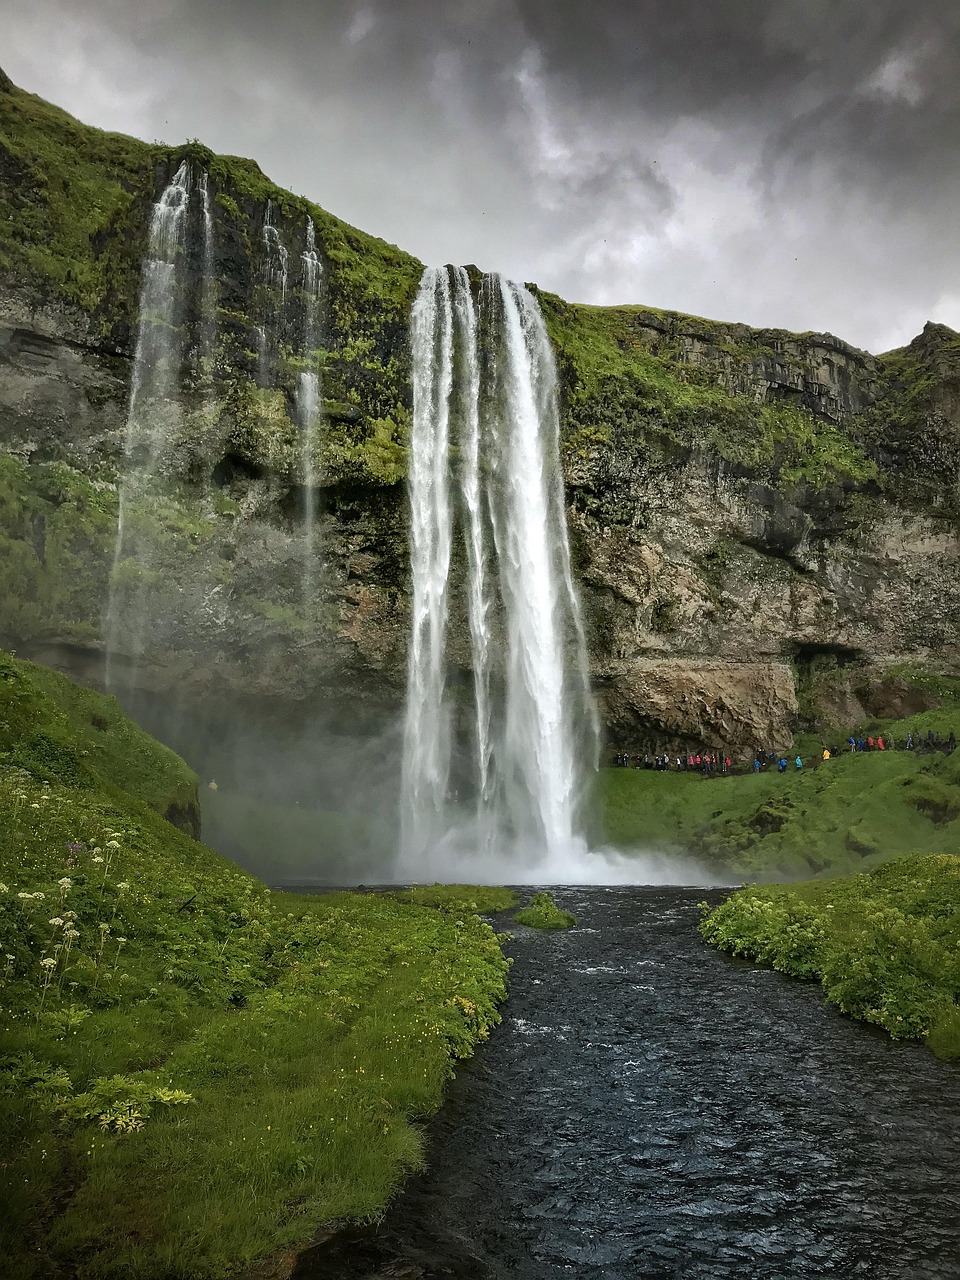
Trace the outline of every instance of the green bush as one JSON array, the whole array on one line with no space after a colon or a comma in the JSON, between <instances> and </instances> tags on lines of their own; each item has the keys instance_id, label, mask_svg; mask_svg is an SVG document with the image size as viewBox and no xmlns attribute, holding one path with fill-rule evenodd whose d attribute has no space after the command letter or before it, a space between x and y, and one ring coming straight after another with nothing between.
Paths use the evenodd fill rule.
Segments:
<instances>
[{"instance_id":1,"label":"green bush","mask_svg":"<svg viewBox=\"0 0 960 1280\"><path fill-rule=\"evenodd\" d=\"M884 1027L895 1039L928 1038L931 1048L946 1058L960 1055L960 863L958 856L935 855L894 858L869 872L844 879L774 887L749 886L735 893L714 910L706 909L700 932L707 941L732 953L753 959L796 977L820 980L828 1001L847 1014Z\"/></svg>"},{"instance_id":2,"label":"green bush","mask_svg":"<svg viewBox=\"0 0 960 1280\"><path fill-rule=\"evenodd\" d=\"M538 929L564 929L576 925L576 919L574 915L557 907L550 895L544 892L536 893L527 906L515 913L516 922Z\"/></svg>"}]
</instances>

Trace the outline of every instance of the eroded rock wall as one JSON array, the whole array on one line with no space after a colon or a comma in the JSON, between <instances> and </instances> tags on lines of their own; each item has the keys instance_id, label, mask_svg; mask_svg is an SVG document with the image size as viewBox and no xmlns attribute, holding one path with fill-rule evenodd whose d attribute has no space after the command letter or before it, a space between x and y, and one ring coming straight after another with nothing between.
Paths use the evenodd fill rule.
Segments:
<instances>
[{"instance_id":1,"label":"eroded rock wall","mask_svg":"<svg viewBox=\"0 0 960 1280\"><path fill-rule=\"evenodd\" d=\"M421 264L271 185L256 166L191 148L157 148L95 134L63 116L64 183L104 183L104 225L74 236L70 208L55 210L36 179L51 153L34 145L35 130L56 131L56 114L33 117L30 96L0 85L0 160L19 185L4 193L11 210L0 222L0 643L47 659L94 683L102 666L102 623L112 556L137 310L137 281L150 205L183 157L210 176L219 302L216 353L204 363L188 315L183 376L183 432L162 508L155 511L154 620L136 678L145 689L225 701L242 697L308 704L314 699L394 713L403 697L409 612L405 471L410 395L407 319ZM540 298L558 357L569 520L597 691L611 740L630 750L708 745L747 750L759 743L785 744L799 725L842 724L926 697L915 673L959 670L960 339L944 326L930 326L906 351L875 359L828 335L795 335L635 308L580 308L546 294ZM301 600L301 508L304 477L296 414L300 298L277 301L264 282L260 246L268 202L293 264L302 251L306 216L314 218L325 277L317 359L324 385L325 415L315 470L320 479L320 591L312 604ZM9 235L19 219L45 225L52 247L41 263ZM270 378L257 367L255 329L267 314L277 317ZM464 667L454 684L468 692L469 650L464 623L455 610L453 646Z\"/></svg>"}]
</instances>

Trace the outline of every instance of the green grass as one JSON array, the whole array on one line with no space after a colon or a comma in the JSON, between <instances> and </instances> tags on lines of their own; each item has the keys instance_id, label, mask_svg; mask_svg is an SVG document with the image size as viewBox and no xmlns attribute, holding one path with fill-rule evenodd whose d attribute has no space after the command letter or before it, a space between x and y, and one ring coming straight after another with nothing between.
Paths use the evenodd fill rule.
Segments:
<instances>
[{"instance_id":1,"label":"green grass","mask_svg":"<svg viewBox=\"0 0 960 1280\"><path fill-rule=\"evenodd\" d=\"M551 930L571 928L577 923L573 914L559 908L548 893L541 892L534 895L528 905L515 913L515 918L518 923L537 929Z\"/></svg>"},{"instance_id":2,"label":"green grass","mask_svg":"<svg viewBox=\"0 0 960 1280\"><path fill-rule=\"evenodd\" d=\"M55 1271L90 1277L218 1277L307 1242L319 1227L341 1218L374 1218L423 1154L419 1119L435 1111L457 1058L467 1056L497 1020L508 968L492 929L469 909L475 890L436 888L434 899L463 908L455 913L377 894L288 895L275 893L172 826L137 795L133 766L126 785L103 784L84 756L82 716L72 752L88 771L78 783L24 756L0 759L0 1245L10 1280L36 1280ZM60 741L70 746L69 723L89 694L67 692L61 678L14 663L21 700L61 705Z\"/></svg>"},{"instance_id":3,"label":"green grass","mask_svg":"<svg viewBox=\"0 0 960 1280\"><path fill-rule=\"evenodd\" d=\"M706 908L700 930L707 941L736 955L745 956L797 977L821 981L827 1000L849 1015L879 1025L897 1039L923 1038L940 1057L960 1058L960 857L941 855L896 857L870 872L836 880L769 887L750 886L735 893L716 909Z\"/></svg>"},{"instance_id":4,"label":"green grass","mask_svg":"<svg viewBox=\"0 0 960 1280\"><path fill-rule=\"evenodd\" d=\"M24 769L43 782L60 783L79 792L106 795L122 803L132 798L141 801L156 813L187 824L198 819L197 775L172 751L153 739L124 715L116 699L77 685L56 671L0 653L0 764Z\"/></svg>"},{"instance_id":5,"label":"green grass","mask_svg":"<svg viewBox=\"0 0 960 1280\"><path fill-rule=\"evenodd\" d=\"M867 868L887 857L908 852L960 853L960 751L951 756L893 751L858 754L843 753L814 769L705 779L690 774L624 769L604 769L600 781L606 840L620 849L652 849L695 856L711 868L743 878L770 879L841 873ZM920 724L950 713L930 712L914 719Z\"/></svg>"},{"instance_id":6,"label":"green grass","mask_svg":"<svg viewBox=\"0 0 960 1280\"><path fill-rule=\"evenodd\" d=\"M435 884L431 886L412 886L407 889L391 892L390 896L398 900L440 909L457 914L467 912L482 914L492 914L505 911L516 905L517 895L513 890L501 887L478 885L451 885Z\"/></svg>"}]
</instances>

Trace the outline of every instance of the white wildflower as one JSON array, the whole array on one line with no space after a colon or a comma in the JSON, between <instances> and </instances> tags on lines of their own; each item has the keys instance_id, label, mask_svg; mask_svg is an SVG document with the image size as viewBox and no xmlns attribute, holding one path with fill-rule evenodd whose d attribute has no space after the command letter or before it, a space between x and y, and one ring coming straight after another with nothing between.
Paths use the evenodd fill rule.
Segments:
<instances>
[{"instance_id":1,"label":"white wildflower","mask_svg":"<svg viewBox=\"0 0 960 1280\"><path fill-rule=\"evenodd\" d=\"M64 919L58 916L53 918L48 921L49 924L55 927L59 927L64 925Z\"/></svg>"},{"instance_id":2,"label":"white wildflower","mask_svg":"<svg viewBox=\"0 0 960 1280\"><path fill-rule=\"evenodd\" d=\"M73 882L69 877L63 877L57 882L59 887L65 892L72 888Z\"/></svg>"},{"instance_id":3,"label":"white wildflower","mask_svg":"<svg viewBox=\"0 0 960 1280\"><path fill-rule=\"evenodd\" d=\"M103 933L109 933L110 927L108 923L102 922L98 925L99 930Z\"/></svg>"},{"instance_id":4,"label":"white wildflower","mask_svg":"<svg viewBox=\"0 0 960 1280\"><path fill-rule=\"evenodd\" d=\"M56 964L56 960L52 958L48 957L40 961L40 965L45 968L53 968Z\"/></svg>"},{"instance_id":5,"label":"white wildflower","mask_svg":"<svg viewBox=\"0 0 960 1280\"><path fill-rule=\"evenodd\" d=\"M120 845L117 840L112 839L107 842L105 847L109 849L119 849Z\"/></svg>"},{"instance_id":6,"label":"white wildflower","mask_svg":"<svg viewBox=\"0 0 960 1280\"><path fill-rule=\"evenodd\" d=\"M97 864L101 864L104 862L104 858L101 856L94 856L92 859L93 862Z\"/></svg>"},{"instance_id":7,"label":"white wildflower","mask_svg":"<svg viewBox=\"0 0 960 1280\"><path fill-rule=\"evenodd\" d=\"M0 883L0 893L5 893L9 892L9 888L6 884Z\"/></svg>"},{"instance_id":8,"label":"white wildflower","mask_svg":"<svg viewBox=\"0 0 960 1280\"><path fill-rule=\"evenodd\" d=\"M123 892L129 890L131 886L128 882L118 882L117 887L119 891Z\"/></svg>"}]
</instances>

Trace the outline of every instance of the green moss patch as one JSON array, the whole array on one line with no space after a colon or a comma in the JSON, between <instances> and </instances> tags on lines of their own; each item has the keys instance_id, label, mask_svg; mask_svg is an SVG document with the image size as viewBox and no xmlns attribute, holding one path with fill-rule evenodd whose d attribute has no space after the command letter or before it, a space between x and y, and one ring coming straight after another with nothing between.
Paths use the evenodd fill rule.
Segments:
<instances>
[{"instance_id":1,"label":"green moss patch","mask_svg":"<svg viewBox=\"0 0 960 1280\"><path fill-rule=\"evenodd\" d=\"M62 463L28 465L8 454L0 453L0 642L23 641L54 632L61 638L88 640L100 634L100 603L105 596L111 546L117 522L117 496L113 488L97 486L76 470Z\"/></svg>"},{"instance_id":2,"label":"green moss patch","mask_svg":"<svg viewBox=\"0 0 960 1280\"><path fill-rule=\"evenodd\" d=\"M772 887L750 886L734 894L716 909L707 909L700 930L707 941L736 955L745 956L797 977L820 980L828 1001L849 1015L882 1026L896 1039L924 1038L940 1056L960 1058L960 857L945 855L896 857L868 873L837 880Z\"/></svg>"}]
</instances>

